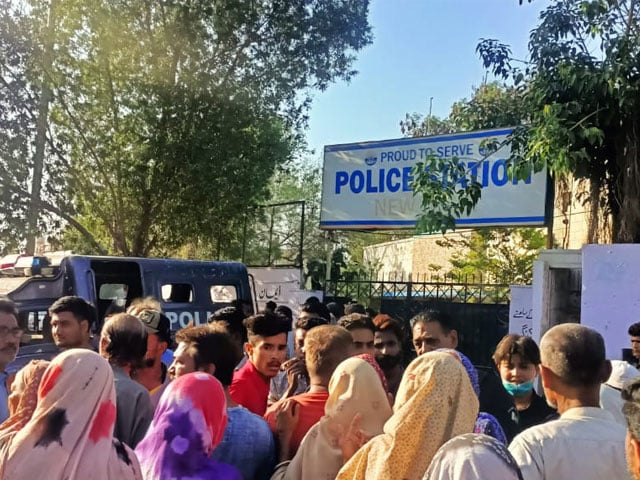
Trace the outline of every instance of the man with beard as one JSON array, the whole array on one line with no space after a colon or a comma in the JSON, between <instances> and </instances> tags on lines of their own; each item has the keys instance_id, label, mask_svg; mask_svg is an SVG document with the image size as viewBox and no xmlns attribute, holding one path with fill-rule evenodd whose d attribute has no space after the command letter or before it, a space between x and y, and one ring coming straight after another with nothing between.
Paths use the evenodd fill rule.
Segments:
<instances>
[{"instance_id":1,"label":"man with beard","mask_svg":"<svg viewBox=\"0 0 640 480\"><path fill-rule=\"evenodd\" d=\"M265 312L246 318L243 323L247 330L248 340L244 347L248 360L240 369L235 372L229 391L232 400L257 415L263 416L267 407L267 399L270 388L270 380L278 374L287 354L287 333L291 328L290 323L274 313L270 312Z\"/></svg>"},{"instance_id":2,"label":"man with beard","mask_svg":"<svg viewBox=\"0 0 640 480\"><path fill-rule=\"evenodd\" d=\"M160 398L170 380L167 374L167 367L162 361L163 355L171 343L170 321L164 314L157 310L145 309L139 310L130 308L128 313L137 317L145 326L148 334L147 341L147 350L144 359L144 366L133 373L132 378L146 388L149 392L154 409L157 405Z\"/></svg>"},{"instance_id":3,"label":"man with beard","mask_svg":"<svg viewBox=\"0 0 640 480\"><path fill-rule=\"evenodd\" d=\"M7 379L6 366L15 359L19 346L23 331L18 325L18 312L13 302L5 298L0 298L0 423L5 421L9 416L8 402L9 390Z\"/></svg>"},{"instance_id":4,"label":"man with beard","mask_svg":"<svg viewBox=\"0 0 640 480\"><path fill-rule=\"evenodd\" d=\"M402 328L398 322L388 315L384 314L380 314L375 317L373 321L376 327L374 338L374 347L376 351L375 357L383 372L386 378L391 395L395 398L404 371L403 360L403 352L402 348L404 335Z\"/></svg>"}]
</instances>

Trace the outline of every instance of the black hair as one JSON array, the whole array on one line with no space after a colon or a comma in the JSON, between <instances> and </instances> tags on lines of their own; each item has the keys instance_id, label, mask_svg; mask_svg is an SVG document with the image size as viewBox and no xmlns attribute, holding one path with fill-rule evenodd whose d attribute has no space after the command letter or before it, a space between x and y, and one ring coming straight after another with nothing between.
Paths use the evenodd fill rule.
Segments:
<instances>
[{"instance_id":1,"label":"black hair","mask_svg":"<svg viewBox=\"0 0 640 480\"><path fill-rule=\"evenodd\" d=\"M411 328L413 329L417 323L424 323L437 322L441 327L444 334L447 334L454 329L453 321L450 315L437 309L427 309L411 318L410 323Z\"/></svg>"},{"instance_id":2,"label":"black hair","mask_svg":"<svg viewBox=\"0 0 640 480\"><path fill-rule=\"evenodd\" d=\"M14 302L8 298L0 295L0 312L11 315L15 316L16 322L18 319L18 311Z\"/></svg>"},{"instance_id":3,"label":"black hair","mask_svg":"<svg viewBox=\"0 0 640 480\"><path fill-rule=\"evenodd\" d=\"M226 324L226 327L231 334L240 338L242 343L247 342L247 330L243 324L244 316L241 306L229 306L220 309L211 314L208 321L211 325L220 322Z\"/></svg>"},{"instance_id":4,"label":"black hair","mask_svg":"<svg viewBox=\"0 0 640 480\"><path fill-rule=\"evenodd\" d=\"M372 320L369 316L357 313L352 313L344 316L338 320L338 325L350 331L358 329L367 329L374 333L375 333L376 329L375 325Z\"/></svg>"},{"instance_id":5,"label":"black hair","mask_svg":"<svg viewBox=\"0 0 640 480\"><path fill-rule=\"evenodd\" d=\"M146 328L138 318L132 315L124 313L118 313L109 318L103 326L101 336L108 338L109 342L105 350L108 355L110 363L123 367L123 366L130 365L132 369L142 368L147 349L147 340L148 334Z\"/></svg>"},{"instance_id":6,"label":"black hair","mask_svg":"<svg viewBox=\"0 0 640 480\"><path fill-rule=\"evenodd\" d=\"M83 321L87 321L90 329L96 322L97 315L96 310L92 305L82 298L77 296L64 296L55 301L49 308L48 312L51 317L54 314L65 312L70 312L79 322Z\"/></svg>"},{"instance_id":7,"label":"black hair","mask_svg":"<svg viewBox=\"0 0 640 480\"><path fill-rule=\"evenodd\" d=\"M330 322L331 318L331 314L326 306L318 301L317 303L304 303L300 309L300 314L305 313L313 314L323 318Z\"/></svg>"},{"instance_id":8,"label":"black hair","mask_svg":"<svg viewBox=\"0 0 640 480\"><path fill-rule=\"evenodd\" d=\"M234 341L230 332L219 325L210 326L196 326L184 328L176 333L176 341L184 343L194 349L194 359L195 369L197 370L209 364L215 365L215 370L214 375L224 387L230 386L232 381L234 370L241 358L241 352L238 345Z\"/></svg>"},{"instance_id":9,"label":"black hair","mask_svg":"<svg viewBox=\"0 0 640 480\"><path fill-rule=\"evenodd\" d=\"M635 337L640 336L640 322L638 322L631 325L628 330L628 334Z\"/></svg>"},{"instance_id":10,"label":"black hair","mask_svg":"<svg viewBox=\"0 0 640 480\"><path fill-rule=\"evenodd\" d=\"M298 318L295 323L295 329L301 329L307 331L311 330L311 329L321 325L326 325L330 323L329 321L324 318L320 317L312 316L304 316Z\"/></svg>"},{"instance_id":11,"label":"black hair","mask_svg":"<svg viewBox=\"0 0 640 480\"><path fill-rule=\"evenodd\" d=\"M271 312L264 312L249 317L244 320L243 323L247 330L249 341L251 341L252 337L269 337L288 332L291 330L291 324L280 316Z\"/></svg>"},{"instance_id":12,"label":"black hair","mask_svg":"<svg viewBox=\"0 0 640 480\"><path fill-rule=\"evenodd\" d=\"M265 306L265 310L268 311L274 312L276 310L277 306L277 304L273 301L268 301Z\"/></svg>"},{"instance_id":13,"label":"black hair","mask_svg":"<svg viewBox=\"0 0 640 480\"><path fill-rule=\"evenodd\" d=\"M498 344L492 357L497 366L503 360L510 362L513 355L518 355L526 363L537 365L541 364L540 351L538 345L531 337L514 334L507 334Z\"/></svg>"},{"instance_id":14,"label":"black hair","mask_svg":"<svg viewBox=\"0 0 640 480\"><path fill-rule=\"evenodd\" d=\"M280 305L275 308L274 312L279 315L285 318L287 318L291 322L293 318L293 314L292 309L285 305Z\"/></svg>"},{"instance_id":15,"label":"black hair","mask_svg":"<svg viewBox=\"0 0 640 480\"><path fill-rule=\"evenodd\" d=\"M345 313L344 311L344 307L342 304L335 302L331 302L326 305L331 314L337 319L342 317Z\"/></svg>"}]
</instances>

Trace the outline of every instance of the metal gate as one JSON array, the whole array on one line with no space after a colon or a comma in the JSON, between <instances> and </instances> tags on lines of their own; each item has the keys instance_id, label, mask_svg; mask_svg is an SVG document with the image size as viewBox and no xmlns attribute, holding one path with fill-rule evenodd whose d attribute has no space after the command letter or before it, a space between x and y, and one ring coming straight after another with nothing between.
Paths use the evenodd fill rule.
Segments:
<instances>
[{"instance_id":1,"label":"metal gate","mask_svg":"<svg viewBox=\"0 0 640 480\"><path fill-rule=\"evenodd\" d=\"M409 320L418 313L428 308L437 308L451 315L459 337L459 350L466 354L476 365L489 365L495 347L502 337L508 332L509 286L505 284L485 283L482 278L449 276L431 278L427 281L334 280L328 283L325 292L325 300L346 303L353 301L359 302L379 312L388 314L402 322L407 336L406 348L411 348Z\"/></svg>"}]
</instances>

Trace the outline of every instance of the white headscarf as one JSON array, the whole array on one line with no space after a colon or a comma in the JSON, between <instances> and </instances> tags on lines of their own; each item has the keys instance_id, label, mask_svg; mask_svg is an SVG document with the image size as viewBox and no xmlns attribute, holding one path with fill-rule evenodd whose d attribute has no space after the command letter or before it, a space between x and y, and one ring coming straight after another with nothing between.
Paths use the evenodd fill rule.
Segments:
<instances>
[{"instance_id":1,"label":"white headscarf","mask_svg":"<svg viewBox=\"0 0 640 480\"><path fill-rule=\"evenodd\" d=\"M60 354L49 364L39 385L36 409L31 418L22 429L3 438L0 447L0 475L3 480L27 480L39 478L50 480L85 479L90 480L142 480L139 463L133 451L112 436L116 417L116 396L112 370L108 362L92 351L83 349L71 349Z\"/></svg>"},{"instance_id":2,"label":"white headscarf","mask_svg":"<svg viewBox=\"0 0 640 480\"><path fill-rule=\"evenodd\" d=\"M489 436L481 434L465 434L453 438L443 445L438 451L424 476L423 480L522 480L523 478L518 466L504 444Z\"/></svg>"}]
</instances>

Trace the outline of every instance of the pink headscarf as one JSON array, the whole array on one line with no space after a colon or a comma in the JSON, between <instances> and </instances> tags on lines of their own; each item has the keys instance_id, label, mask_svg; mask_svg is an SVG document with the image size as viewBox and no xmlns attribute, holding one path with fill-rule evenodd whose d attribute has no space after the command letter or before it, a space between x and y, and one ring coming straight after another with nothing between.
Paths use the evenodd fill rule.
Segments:
<instances>
[{"instance_id":1,"label":"pink headscarf","mask_svg":"<svg viewBox=\"0 0 640 480\"><path fill-rule=\"evenodd\" d=\"M146 480L188 478L193 480L210 478L241 479L240 475L235 468L209 458L210 454L222 439L227 422L226 401L223 388L218 380L209 374L198 372L187 374L176 379L167 387L160 400L151 425L147 433L135 450L141 464L143 475Z\"/></svg>"},{"instance_id":2,"label":"pink headscarf","mask_svg":"<svg viewBox=\"0 0 640 480\"><path fill-rule=\"evenodd\" d=\"M385 393L389 393L388 383L384 374L384 373L379 364L373 356L369 354L359 354L354 358L359 358L365 361L371 365L374 369L380 378Z\"/></svg>"}]
</instances>

